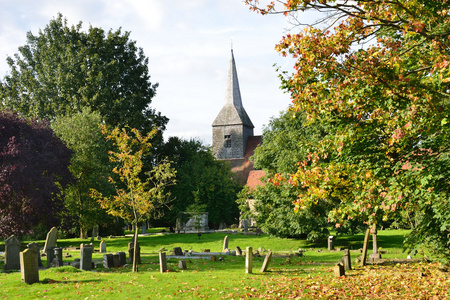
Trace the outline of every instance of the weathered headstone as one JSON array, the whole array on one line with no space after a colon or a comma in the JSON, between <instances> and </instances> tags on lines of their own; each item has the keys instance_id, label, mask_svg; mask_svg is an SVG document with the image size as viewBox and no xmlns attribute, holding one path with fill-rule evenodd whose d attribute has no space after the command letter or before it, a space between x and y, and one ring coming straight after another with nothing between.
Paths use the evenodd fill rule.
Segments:
<instances>
[{"instance_id":1,"label":"weathered headstone","mask_svg":"<svg viewBox=\"0 0 450 300\"><path fill-rule=\"evenodd\" d=\"M146 234L147 226L147 225L145 222L142 226L141 234Z\"/></svg>"},{"instance_id":2,"label":"weathered headstone","mask_svg":"<svg viewBox=\"0 0 450 300\"><path fill-rule=\"evenodd\" d=\"M99 231L99 226L97 225L95 225L92 230L92 234L91 241L93 241L98 237Z\"/></svg>"},{"instance_id":3,"label":"weathered headstone","mask_svg":"<svg viewBox=\"0 0 450 300\"><path fill-rule=\"evenodd\" d=\"M112 255L113 261L113 267L119 267L121 266L120 255L117 253Z\"/></svg>"},{"instance_id":4,"label":"weathered headstone","mask_svg":"<svg viewBox=\"0 0 450 300\"><path fill-rule=\"evenodd\" d=\"M80 249L80 269L83 270L90 271L92 268L92 260L93 248L89 246L84 246L84 247Z\"/></svg>"},{"instance_id":5,"label":"weathered headstone","mask_svg":"<svg viewBox=\"0 0 450 300\"><path fill-rule=\"evenodd\" d=\"M253 257L253 251L252 247L247 247L246 249L245 266L245 273L250 274L252 273Z\"/></svg>"},{"instance_id":6,"label":"weathered headstone","mask_svg":"<svg viewBox=\"0 0 450 300\"><path fill-rule=\"evenodd\" d=\"M47 249L46 253L47 263L47 268L51 268L52 266L53 260L55 257L54 252L54 248L50 248L52 249Z\"/></svg>"},{"instance_id":7,"label":"weathered headstone","mask_svg":"<svg viewBox=\"0 0 450 300\"><path fill-rule=\"evenodd\" d=\"M134 253L134 242L130 242L128 245L129 261L129 263L133 263ZM140 246L138 241L137 250L137 255L136 260L138 265L139 264L141 263L140 252Z\"/></svg>"},{"instance_id":8,"label":"weathered headstone","mask_svg":"<svg viewBox=\"0 0 450 300\"><path fill-rule=\"evenodd\" d=\"M108 252L106 250L106 243L105 241L101 241L100 246L100 253L104 253Z\"/></svg>"},{"instance_id":9,"label":"weathered headstone","mask_svg":"<svg viewBox=\"0 0 450 300\"><path fill-rule=\"evenodd\" d=\"M242 255L242 251L240 247L238 245L236 248L236 255L241 256Z\"/></svg>"},{"instance_id":10,"label":"weathered headstone","mask_svg":"<svg viewBox=\"0 0 450 300\"><path fill-rule=\"evenodd\" d=\"M364 240L363 249L361 259L361 265L364 266L366 265L366 258L369 244L370 234L370 230L368 229L367 228Z\"/></svg>"},{"instance_id":11,"label":"weathered headstone","mask_svg":"<svg viewBox=\"0 0 450 300\"><path fill-rule=\"evenodd\" d=\"M124 266L126 263L126 253L124 252L120 252L116 253L119 255L119 262L120 266Z\"/></svg>"},{"instance_id":12,"label":"weathered headstone","mask_svg":"<svg viewBox=\"0 0 450 300\"><path fill-rule=\"evenodd\" d=\"M103 257L103 268L105 268L109 269L114 267L113 260L113 255L111 254L104 254Z\"/></svg>"},{"instance_id":13,"label":"weathered headstone","mask_svg":"<svg viewBox=\"0 0 450 300\"><path fill-rule=\"evenodd\" d=\"M62 256L63 258L62 252L63 254L62 248L55 248L53 249L54 255L54 257L51 263L51 267L62 267L63 265L63 261Z\"/></svg>"},{"instance_id":14,"label":"weathered headstone","mask_svg":"<svg viewBox=\"0 0 450 300\"><path fill-rule=\"evenodd\" d=\"M33 251L37 251L35 252L39 253L39 249L40 249L38 244L35 242L27 244L27 248L32 250ZM41 256L39 255L37 255L38 263L38 268L43 268L42 259L41 261Z\"/></svg>"},{"instance_id":15,"label":"weathered headstone","mask_svg":"<svg viewBox=\"0 0 450 300\"><path fill-rule=\"evenodd\" d=\"M329 236L328 239L328 250L330 251L334 250L334 246L335 238L334 236Z\"/></svg>"},{"instance_id":16,"label":"weathered headstone","mask_svg":"<svg viewBox=\"0 0 450 300\"><path fill-rule=\"evenodd\" d=\"M243 224L244 222L244 232L247 233L248 231L248 220L244 220Z\"/></svg>"},{"instance_id":17,"label":"weathered headstone","mask_svg":"<svg viewBox=\"0 0 450 300\"><path fill-rule=\"evenodd\" d=\"M160 267L160 272L163 273L167 271L167 265L166 254L165 252L161 252L159 253Z\"/></svg>"},{"instance_id":18,"label":"weathered headstone","mask_svg":"<svg viewBox=\"0 0 450 300\"><path fill-rule=\"evenodd\" d=\"M39 282L39 274L38 261L37 257L40 253L34 248L29 248L20 253L21 279L24 283L31 284Z\"/></svg>"},{"instance_id":19,"label":"weathered headstone","mask_svg":"<svg viewBox=\"0 0 450 300\"><path fill-rule=\"evenodd\" d=\"M180 260L178 264L178 268L183 270L187 269L186 262L185 260Z\"/></svg>"},{"instance_id":20,"label":"weathered headstone","mask_svg":"<svg viewBox=\"0 0 450 300\"><path fill-rule=\"evenodd\" d=\"M266 272L269 264L271 260L272 254L273 253L269 250L265 257L263 264L260 271L261 273Z\"/></svg>"},{"instance_id":21,"label":"weathered headstone","mask_svg":"<svg viewBox=\"0 0 450 300\"><path fill-rule=\"evenodd\" d=\"M372 239L373 249L373 253L369 255L369 260L373 263L379 262L377 261L382 258L380 253L378 252L377 239L377 229L375 224L372 229Z\"/></svg>"},{"instance_id":22,"label":"weathered headstone","mask_svg":"<svg viewBox=\"0 0 450 300\"><path fill-rule=\"evenodd\" d=\"M229 240L228 236L225 236L223 244L223 252L227 251L225 250L228 249L228 244Z\"/></svg>"},{"instance_id":23,"label":"weathered headstone","mask_svg":"<svg viewBox=\"0 0 450 300\"><path fill-rule=\"evenodd\" d=\"M19 270L20 268L20 246L21 244L19 240L16 236L13 235L11 236L5 240L5 248L4 257L5 257L3 270L4 269L5 271L10 270Z\"/></svg>"},{"instance_id":24,"label":"weathered headstone","mask_svg":"<svg viewBox=\"0 0 450 300\"><path fill-rule=\"evenodd\" d=\"M46 253L48 249L52 249L56 247L57 238L58 234L58 231L56 227L52 227L48 233L47 232L46 240L44 245L43 252Z\"/></svg>"},{"instance_id":25,"label":"weathered headstone","mask_svg":"<svg viewBox=\"0 0 450 300\"><path fill-rule=\"evenodd\" d=\"M349 270L353 269L351 267L351 260L350 251L349 249L345 249L344 251L344 255L343 260L345 270Z\"/></svg>"},{"instance_id":26,"label":"weathered headstone","mask_svg":"<svg viewBox=\"0 0 450 300\"><path fill-rule=\"evenodd\" d=\"M183 252L181 247L176 247L174 248L173 249L173 254L176 256L183 256Z\"/></svg>"},{"instance_id":27,"label":"weathered headstone","mask_svg":"<svg viewBox=\"0 0 450 300\"><path fill-rule=\"evenodd\" d=\"M340 277L345 275L345 269L343 264L341 263L339 263L335 265L334 269L334 273L335 277Z\"/></svg>"}]
</instances>

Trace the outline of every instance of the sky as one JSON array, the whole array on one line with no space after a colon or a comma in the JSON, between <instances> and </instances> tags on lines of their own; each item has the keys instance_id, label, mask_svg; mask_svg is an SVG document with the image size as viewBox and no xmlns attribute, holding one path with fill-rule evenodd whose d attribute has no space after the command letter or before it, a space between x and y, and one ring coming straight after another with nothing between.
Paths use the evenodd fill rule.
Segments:
<instances>
[{"instance_id":1,"label":"sky","mask_svg":"<svg viewBox=\"0 0 450 300\"><path fill-rule=\"evenodd\" d=\"M224 104L226 83L232 47L235 58L243 104L255 127L254 134L259 136L272 117L277 117L291 104L290 96L280 89L280 81L274 64L288 71L292 71L293 61L280 56L274 48L291 26L282 15L262 16L253 12L240 0L70 0L0 0L0 79L8 74L9 68L6 62L6 57L15 55L19 46L25 45L27 32L31 32L35 35L60 13L67 19L69 25L76 25L81 21L85 30L91 25L105 30L122 28L122 30L131 32L130 38L135 41L149 59L149 72L152 83L159 83L156 96L153 98L151 106L169 119L164 137L177 136L184 139L195 138L210 146L212 139L212 123Z\"/></svg>"}]
</instances>

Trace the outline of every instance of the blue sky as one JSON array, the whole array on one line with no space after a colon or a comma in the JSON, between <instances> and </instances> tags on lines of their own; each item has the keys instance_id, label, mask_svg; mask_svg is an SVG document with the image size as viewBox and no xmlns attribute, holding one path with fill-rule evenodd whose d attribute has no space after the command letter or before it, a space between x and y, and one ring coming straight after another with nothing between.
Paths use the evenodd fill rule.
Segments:
<instances>
[{"instance_id":1,"label":"blue sky","mask_svg":"<svg viewBox=\"0 0 450 300\"><path fill-rule=\"evenodd\" d=\"M273 65L276 63L283 68L290 71L293 62L281 57L274 49L275 44L279 42L290 26L282 15L262 16L250 11L241 0L80 0L75 1L57 0L0 0L0 78L6 75L9 69L6 63L6 56L12 56L26 41L26 33L30 31L35 34L60 12L67 18L70 25L76 24L82 20L85 29L90 25L108 30L121 28L131 32L131 37L144 52L149 59L149 71L152 83L159 82L157 93L151 105L170 119L165 137L178 136L186 139L197 138L207 145L211 145L212 133L211 124L223 105L224 101L231 46L232 40L243 104L255 127L255 134L261 134L264 125L268 124L270 118L279 116L280 111L285 110L290 102L290 96L279 89L280 83Z\"/></svg>"}]
</instances>

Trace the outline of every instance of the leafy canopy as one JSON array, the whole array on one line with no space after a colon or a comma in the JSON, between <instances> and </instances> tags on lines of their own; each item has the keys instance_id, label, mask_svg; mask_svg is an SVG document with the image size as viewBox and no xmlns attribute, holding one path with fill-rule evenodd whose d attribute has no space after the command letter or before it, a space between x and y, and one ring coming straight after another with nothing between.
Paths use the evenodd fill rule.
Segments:
<instances>
[{"instance_id":1,"label":"leafy canopy","mask_svg":"<svg viewBox=\"0 0 450 300\"><path fill-rule=\"evenodd\" d=\"M305 192L299 195L296 206L300 211L322 201L340 199L328 217L338 228L346 220L361 216L370 224L389 219L400 209L418 215L421 219L411 235L410 242L426 242L441 255L448 257L450 227L449 200L449 94L450 70L449 66L450 6L448 1L353 1L301 0L279 1L281 9L274 3L265 8L258 8L258 1L246 0L252 9L265 13L283 12L299 22L298 32L285 35L276 48L282 54L296 59L292 75L283 78L283 87L291 93L295 109L307 113L310 122L328 122L337 128L333 135L328 135L306 159L300 162L297 172L290 177L291 182L305 187ZM313 26L300 26L302 15L295 12L311 10L327 12L327 17Z\"/></svg>"}]
</instances>

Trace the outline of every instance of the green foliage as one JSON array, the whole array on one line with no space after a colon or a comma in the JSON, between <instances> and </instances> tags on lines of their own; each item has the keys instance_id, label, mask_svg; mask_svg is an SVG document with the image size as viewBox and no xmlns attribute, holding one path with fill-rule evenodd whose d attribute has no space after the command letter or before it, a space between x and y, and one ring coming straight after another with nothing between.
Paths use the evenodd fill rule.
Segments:
<instances>
[{"instance_id":1,"label":"green foliage","mask_svg":"<svg viewBox=\"0 0 450 300\"><path fill-rule=\"evenodd\" d=\"M208 221L213 227L218 225L222 222L229 224L236 224L239 216L237 205L235 201L239 187L234 178L229 166L222 161L217 161L209 150L198 141L194 140L185 141L175 137L171 137L165 145L160 150L161 155L166 156L173 162L177 172L177 184L171 188L171 193L174 199L171 210L167 212L166 224L172 227L180 212L189 211L188 207L193 205L197 207L196 212L200 206L203 210L208 212Z\"/></svg>"},{"instance_id":2,"label":"green foliage","mask_svg":"<svg viewBox=\"0 0 450 300\"><path fill-rule=\"evenodd\" d=\"M92 111L99 112L108 125L123 127L127 125L146 133L154 127L164 128L168 120L149 107L158 84L151 84L148 72L148 60L145 56L142 49L137 47L135 41L131 41L129 32L122 33L121 29L105 31L100 28L90 26L87 32L81 31L82 23L69 27L62 15L58 14L57 18L51 20L49 24L35 36L30 31L27 35L27 43L12 57L8 57L7 62L11 69L0 85L1 107L17 111L24 117L35 117L52 120L58 116L81 112L83 107L90 107Z\"/></svg>"},{"instance_id":3,"label":"green foliage","mask_svg":"<svg viewBox=\"0 0 450 300\"><path fill-rule=\"evenodd\" d=\"M307 113L309 121L332 124L335 130L324 138L305 160L299 162L297 172L289 178L294 185L304 186L305 190L298 198L295 208L302 210L326 201L333 207L328 216L338 229L345 221L359 218L369 224L398 219L400 211L405 211L418 220L409 240L410 248L421 242L426 243L445 258L450 260L450 231L448 220L449 183L450 167L448 159L450 140L449 114L450 55L448 39L450 26L448 1L355 1L351 2L298 0L282 3L286 15L300 11L325 10L330 13L326 19L336 26L326 31L319 26L297 27L299 33L286 35L276 48L282 55L291 56L296 60L292 74L282 77L283 87L292 94L294 109ZM278 7L271 5L263 13L273 13ZM258 1L246 0L253 5Z\"/></svg>"},{"instance_id":4,"label":"green foliage","mask_svg":"<svg viewBox=\"0 0 450 300\"><path fill-rule=\"evenodd\" d=\"M109 219L99 203L90 197L90 188L102 191L103 194L111 194L113 192L108 181L111 171L108 167L108 146L102 133L101 126L102 120L101 115L97 112L91 112L89 108L83 108L82 112L71 115L57 117L55 121L51 125L57 136L61 138L73 153L71 160L70 170L76 181L65 189L64 195L66 210L67 212L63 224L63 228L67 228L75 219L77 223L75 231L80 233L82 238L87 236L87 231L97 224L102 223L107 223Z\"/></svg>"}]
</instances>

